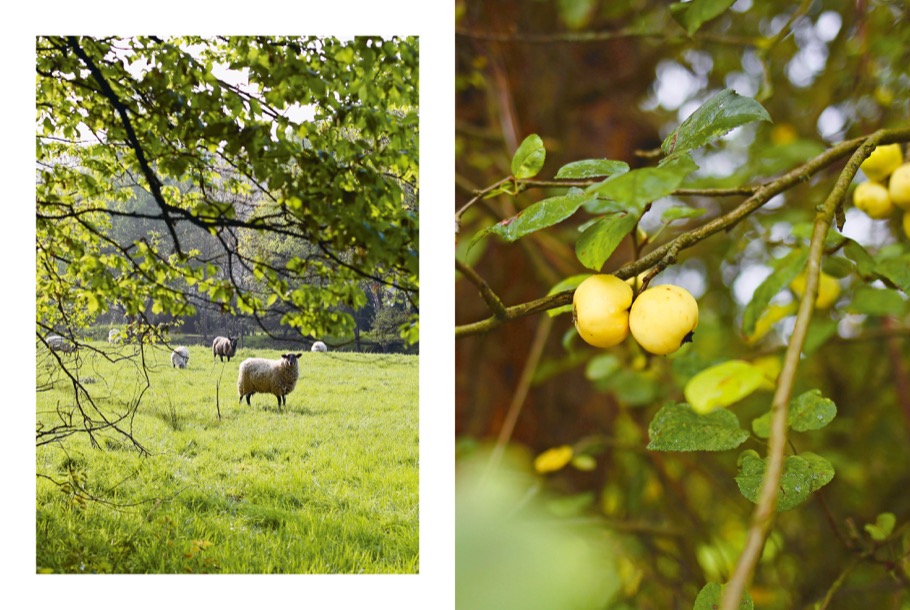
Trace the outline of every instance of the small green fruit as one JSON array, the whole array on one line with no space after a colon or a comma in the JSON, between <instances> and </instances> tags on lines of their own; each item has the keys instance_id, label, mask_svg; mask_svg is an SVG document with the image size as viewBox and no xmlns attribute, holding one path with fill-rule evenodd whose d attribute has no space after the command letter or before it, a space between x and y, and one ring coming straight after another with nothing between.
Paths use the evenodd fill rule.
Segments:
<instances>
[{"instance_id":1,"label":"small green fruit","mask_svg":"<svg viewBox=\"0 0 910 610\"><path fill-rule=\"evenodd\" d=\"M853 196L854 205L873 219L883 219L888 217L894 211L894 206L892 202L887 188L878 182L868 181L858 185L854 191Z\"/></svg>"},{"instance_id":2,"label":"small green fruit","mask_svg":"<svg viewBox=\"0 0 910 610\"><path fill-rule=\"evenodd\" d=\"M640 346L649 353L657 355L665 355L675 352L685 343L691 340L692 335L698 324L698 305L693 296L683 288L667 284L663 284L647 289L636 298L630 311L629 322L631 333Z\"/></svg>"},{"instance_id":3,"label":"small green fruit","mask_svg":"<svg viewBox=\"0 0 910 610\"><path fill-rule=\"evenodd\" d=\"M892 203L905 210L910 210L910 163L905 163L893 171L889 180L888 192Z\"/></svg>"},{"instance_id":4,"label":"small green fruit","mask_svg":"<svg viewBox=\"0 0 910 610\"><path fill-rule=\"evenodd\" d=\"M871 154L861 163L860 168L867 177L871 180L878 181L882 181L901 165L903 158L902 152L899 144L891 144L887 145L877 146Z\"/></svg>"},{"instance_id":5,"label":"small green fruit","mask_svg":"<svg viewBox=\"0 0 910 610\"><path fill-rule=\"evenodd\" d=\"M633 297L632 288L624 281L612 275L598 274L585 279L576 289L573 298L573 319L580 336L592 346L604 348L612 347L622 342L629 335L629 310Z\"/></svg>"}]
</instances>

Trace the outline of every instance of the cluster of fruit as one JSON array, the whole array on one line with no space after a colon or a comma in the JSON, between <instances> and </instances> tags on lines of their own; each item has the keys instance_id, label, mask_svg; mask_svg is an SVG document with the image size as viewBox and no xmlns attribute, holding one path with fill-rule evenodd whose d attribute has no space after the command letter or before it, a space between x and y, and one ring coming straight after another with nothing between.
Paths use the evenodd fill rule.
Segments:
<instances>
[{"instance_id":1,"label":"cluster of fruit","mask_svg":"<svg viewBox=\"0 0 910 610\"><path fill-rule=\"evenodd\" d=\"M579 334L587 343L596 347L606 348L618 345L630 334L645 351L657 355L666 355L677 351L684 343L689 342L698 323L698 305L693 296L683 288L669 284L655 286L640 293L636 299L630 284L612 275L600 274L588 277L576 288L573 299L573 319Z\"/></svg>"},{"instance_id":2,"label":"cluster of fruit","mask_svg":"<svg viewBox=\"0 0 910 610\"><path fill-rule=\"evenodd\" d=\"M869 180L859 184L853 192L853 204L873 219L884 219L891 216L896 207L903 210L903 231L910 239L910 163L904 163L901 147L897 144L877 146L868 158L864 160L860 167Z\"/></svg>"}]
</instances>

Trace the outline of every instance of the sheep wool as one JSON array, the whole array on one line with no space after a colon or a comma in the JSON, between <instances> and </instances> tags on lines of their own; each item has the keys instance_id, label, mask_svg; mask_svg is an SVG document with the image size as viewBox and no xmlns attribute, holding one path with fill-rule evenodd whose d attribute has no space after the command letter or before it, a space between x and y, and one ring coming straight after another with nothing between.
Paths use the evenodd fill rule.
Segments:
<instances>
[{"instance_id":1,"label":"sheep wool","mask_svg":"<svg viewBox=\"0 0 910 610\"><path fill-rule=\"evenodd\" d=\"M172 366L176 368L186 368L188 364L189 356L188 348L182 346L174 349L171 354L171 358Z\"/></svg>"},{"instance_id":2,"label":"sheep wool","mask_svg":"<svg viewBox=\"0 0 910 610\"><path fill-rule=\"evenodd\" d=\"M76 346L65 339L61 336L57 335L50 335L46 338L46 342L49 348L54 351L68 354L76 351Z\"/></svg>"},{"instance_id":3,"label":"sheep wool","mask_svg":"<svg viewBox=\"0 0 910 610\"><path fill-rule=\"evenodd\" d=\"M327 352L327 347L325 343L321 341L317 341L312 345L311 352Z\"/></svg>"},{"instance_id":4,"label":"sheep wool","mask_svg":"<svg viewBox=\"0 0 910 610\"><path fill-rule=\"evenodd\" d=\"M122 342L121 334L119 329L115 328L110 329L108 336L108 342L112 344L118 344Z\"/></svg>"},{"instance_id":5,"label":"sheep wool","mask_svg":"<svg viewBox=\"0 0 910 610\"><path fill-rule=\"evenodd\" d=\"M219 336L214 339L212 346L213 358L218 356L223 363L225 356L230 363L231 357L235 356L238 337L227 337Z\"/></svg>"},{"instance_id":6,"label":"sheep wool","mask_svg":"<svg viewBox=\"0 0 910 610\"><path fill-rule=\"evenodd\" d=\"M243 361L239 368L237 387L241 403L245 397L249 406L251 396L256 393L269 393L277 396L279 409L286 404L286 397L295 387L299 376L298 361L302 354L283 354L279 360L271 360L263 358L250 358Z\"/></svg>"}]
</instances>

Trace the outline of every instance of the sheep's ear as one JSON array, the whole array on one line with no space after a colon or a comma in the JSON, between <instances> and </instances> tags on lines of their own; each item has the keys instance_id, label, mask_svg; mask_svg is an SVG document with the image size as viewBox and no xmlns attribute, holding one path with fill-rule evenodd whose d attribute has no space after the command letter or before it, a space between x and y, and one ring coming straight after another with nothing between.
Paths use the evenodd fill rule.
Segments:
<instances>
[{"instance_id":1,"label":"sheep's ear","mask_svg":"<svg viewBox=\"0 0 910 610\"><path fill-rule=\"evenodd\" d=\"M300 358L302 357L302 353L297 353L296 355L295 353L295 357L299 359Z\"/></svg>"}]
</instances>

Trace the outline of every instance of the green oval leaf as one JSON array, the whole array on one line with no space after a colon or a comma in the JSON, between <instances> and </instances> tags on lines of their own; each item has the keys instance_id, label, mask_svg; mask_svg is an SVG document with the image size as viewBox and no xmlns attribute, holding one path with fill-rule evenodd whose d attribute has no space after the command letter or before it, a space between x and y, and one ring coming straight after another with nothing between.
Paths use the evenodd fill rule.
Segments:
<instances>
[{"instance_id":1,"label":"green oval leaf","mask_svg":"<svg viewBox=\"0 0 910 610\"><path fill-rule=\"evenodd\" d=\"M868 286L863 286L856 290L852 301L848 307L848 312L876 316L902 316L908 310L908 303L898 291L891 289L879 289Z\"/></svg>"},{"instance_id":2,"label":"green oval leaf","mask_svg":"<svg viewBox=\"0 0 910 610\"><path fill-rule=\"evenodd\" d=\"M906 294L910 295L910 255L904 255L899 257L885 259L877 263L874 269L874 273L887 280Z\"/></svg>"},{"instance_id":3,"label":"green oval leaf","mask_svg":"<svg viewBox=\"0 0 910 610\"><path fill-rule=\"evenodd\" d=\"M893 513L887 512L878 515L875 524L867 524L863 527L873 540L880 542L885 541L892 533L897 520Z\"/></svg>"},{"instance_id":4,"label":"green oval leaf","mask_svg":"<svg viewBox=\"0 0 910 610\"><path fill-rule=\"evenodd\" d=\"M670 194L677 189L683 180L698 167L689 155L682 155L661 166L637 169L608 179L586 189L600 197L621 203L625 210L641 213L647 204Z\"/></svg>"},{"instance_id":5,"label":"green oval leaf","mask_svg":"<svg viewBox=\"0 0 910 610\"><path fill-rule=\"evenodd\" d=\"M687 218L693 218L698 217L706 213L707 210L703 208L693 208L686 206L674 206L664 210L661 219L664 222L669 222L680 219Z\"/></svg>"},{"instance_id":6,"label":"green oval leaf","mask_svg":"<svg viewBox=\"0 0 910 610\"><path fill-rule=\"evenodd\" d=\"M511 170L514 177L518 179L526 179L535 176L542 168L545 162L546 152L542 139L536 134L532 134L525 138L513 156L511 164Z\"/></svg>"},{"instance_id":7,"label":"green oval leaf","mask_svg":"<svg viewBox=\"0 0 910 610\"><path fill-rule=\"evenodd\" d=\"M732 360L708 368L698 373L689 380L684 389L686 399L696 413L705 414L734 403L747 396L763 385L764 377L761 369L745 361L739 360Z\"/></svg>"},{"instance_id":8,"label":"green oval leaf","mask_svg":"<svg viewBox=\"0 0 910 610\"><path fill-rule=\"evenodd\" d=\"M798 456L790 456L786 458L780 483L776 511L781 512L792 509L804 502L811 493L822 487L832 480L834 475L833 466L824 458L809 451ZM751 454L743 456L736 480L742 494L753 503L757 502L768 462Z\"/></svg>"},{"instance_id":9,"label":"green oval leaf","mask_svg":"<svg viewBox=\"0 0 910 610\"><path fill-rule=\"evenodd\" d=\"M599 272L606 261L612 254L625 236L629 234L638 222L640 215L621 212L605 216L588 226L576 242L576 255L578 259L585 267Z\"/></svg>"},{"instance_id":10,"label":"green oval leaf","mask_svg":"<svg viewBox=\"0 0 910 610\"><path fill-rule=\"evenodd\" d=\"M757 321L765 310L773 297L790 284L793 280L805 266L808 258L808 251L803 249L795 249L782 258L775 260L772 264L772 272L759 286L753 294L752 299L746 307L743 315L742 332L744 336L751 336L755 331Z\"/></svg>"},{"instance_id":11,"label":"green oval leaf","mask_svg":"<svg viewBox=\"0 0 910 610\"><path fill-rule=\"evenodd\" d=\"M602 159L592 159L590 160L583 160L570 163L560 168L555 177L557 179L584 179L624 174L629 171L629 167L627 163L621 161Z\"/></svg>"},{"instance_id":12,"label":"green oval leaf","mask_svg":"<svg viewBox=\"0 0 910 610\"><path fill-rule=\"evenodd\" d=\"M719 583L713 582L705 585L699 593L694 603L693 610L715 610L720 607L724 589L726 585L722 585ZM738 610L754 610L754 603L748 591L744 591L743 597Z\"/></svg>"},{"instance_id":13,"label":"green oval leaf","mask_svg":"<svg viewBox=\"0 0 910 610\"><path fill-rule=\"evenodd\" d=\"M721 451L735 448L741 445L749 436L748 432L740 427L738 419L732 412L725 410L718 410L705 415L698 414L687 404L668 404L661 408L649 424L649 435L650 441L647 448L656 451Z\"/></svg>"},{"instance_id":14,"label":"green oval leaf","mask_svg":"<svg viewBox=\"0 0 910 610\"><path fill-rule=\"evenodd\" d=\"M682 153L705 145L735 128L758 120L772 122L770 116L761 104L749 97L741 96L731 89L725 89L712 97L700 107L666 138L662 145L662 150L670 159Z\"/></svg>"},{"instance_id":15,"label":"green oval leaf","mask_svg":"<svg viewBox=\"0 0 910 610\"><path fill-rule=\"evenodd\" d=\"M790 402L788 413L788 423L794 430L803 431L816 430L825 427L835 418L837 411L835 403L831 400L822 396L820 390L814 389L801 394Z\"/></svg>"},{"instance_id":16,"label":"green oval leaf","mask_svg":"<svg viewBox=\"0 0 910 610\"><path fill-rule=\"evenodd\" d=\"M574 214L581 205L592 197L577 188L569 191L566 195L553 197L536 202L512 217L503 220L484 231L498 235L509 242L513 242L526 235L561 222Z\"/></svg>"},{"instance_id":17,"label":"green oval leaf","mask_svg":"<svg viewBox=\"0 0 910 610\"><path fill-rule=\"evenodd\" d=\"M692 0L688 2L678 2L670 5L670 10L673 17L687 32L691 36L705 23L719 16L734 4L735 0Z\"/></svg>"}]
</instances>

